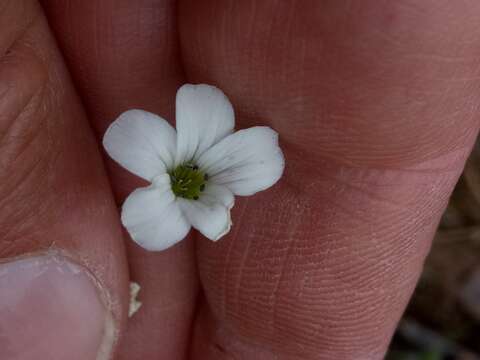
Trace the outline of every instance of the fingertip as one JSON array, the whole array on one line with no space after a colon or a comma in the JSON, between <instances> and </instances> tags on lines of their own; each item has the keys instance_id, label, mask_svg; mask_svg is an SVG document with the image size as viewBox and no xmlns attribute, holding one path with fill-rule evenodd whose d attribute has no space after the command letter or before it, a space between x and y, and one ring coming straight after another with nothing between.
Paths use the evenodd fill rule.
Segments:
<instances>
[{"instance_id":1,"label":"fingertip","mask_svg":"<svg viewBox=\"0 0 480 360\"><path fill-rule=\"evenodd\" d=\"M99 154L86 118L44 17L36 1L21 2L37 7L36 19L18 33L9 28L16 25L7 22L0 35L0 44L10 35L14 37L8 53L0 59L0 82L6 89L0 99L0 194L3 209L0 213L0 255L3 259L0 272L1 291L0 302L2 316L0 333L8 334L5 347L8 351L19 352L22 359L85 359L97 357L96 349L105 338L104 353L109 353L125 325L128 306L128 275L118 216ZM9 15L11 19L22 18L23 6L0 8L0 17ZM62 255L55 262L50 255L54 250ZM78 351L72 355L67 349ZM52 342L58 346L47 347ZM1 340L2 358L4 348ZM81 349L89 350L87 355ZM60 258L65 255L69 260Z\"/></svg>"},{"instance_id":2,"label":"fingertip","mask_svg":"<svg viewBox=\"0 0 480 360\"><path fill-rule=\"evenodd\" d=\"M11 359L42 359L59 360L66 359L90 360L110 359L118 331L109 304L107 293L86 268L55 252L49 252L15 259L4 259L0 265L0 314L0 325L2 356Z\"/></svg>"}]
</instances>

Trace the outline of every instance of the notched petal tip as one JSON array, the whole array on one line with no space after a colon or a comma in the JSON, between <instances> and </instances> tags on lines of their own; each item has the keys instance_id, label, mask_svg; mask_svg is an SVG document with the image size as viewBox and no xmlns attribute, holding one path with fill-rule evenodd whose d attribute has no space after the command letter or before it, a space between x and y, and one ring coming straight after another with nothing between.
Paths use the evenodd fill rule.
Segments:
<instances>
[{"instance_id":1,"label":"notched petal tip","mask_svg":"<svg viewBox=\"0 0 480 360\"><path fill-rule=\"evenodd\" d=\"M217 96L226 97L223 91L217 87L212 85L204 84L203 83L195 84L186 83L181 86L177 91L176 97L181 97L185 96L189 97L193 96L198 97L213 97Z\"/></svg>"},{"instance_id":2,"label":"notched petal tip","mask_svg":"<svg viewBox=\"0 0 480 360\"><path fill-rule=\"evenodd\" d=\"M227 222L225 227L217 236L213 238L208 238L211 240L215 242L219 240L221 238L229 233L233 224L231 217L230 211L228 211L228 222ZM232 205L233 207L233 204Z\"/></svg>"},{"instance_id":3,"label":"notched petal tip","mask_svg":"<svg viewBox=\"0 0 480 360\"><path fill-rule=\"evenodd\" d=\"M200 199L196 201L184 199L179 199L179 204L183 214L191 225L206 237L211 240L215 241L226 234L230 230L231 224L230 210L220 203L209 203L205 202Z\"/></svg>"}]
</instances>

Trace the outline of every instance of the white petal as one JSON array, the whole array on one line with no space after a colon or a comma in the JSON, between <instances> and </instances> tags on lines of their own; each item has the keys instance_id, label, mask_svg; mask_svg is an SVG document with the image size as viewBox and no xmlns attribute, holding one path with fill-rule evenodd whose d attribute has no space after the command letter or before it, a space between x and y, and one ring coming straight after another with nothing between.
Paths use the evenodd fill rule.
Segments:
<instances>
[{"instance_id":1,"label":"white petal","mask_svg":"<svg viewBox=\"0 0 480 360\"><path fill-rule=\"evenodd\" d=\"M278 145L278 134L269 127L254 127L238 131L230 135L208 150L198 159L197 163L201 170L208 174L211 182L226 186L236 195L250 195L270 187L279 180L283 172L285 164L283 154Z\"/></svg>"},{"instance_id":2,"label":"white petal","mask_svg":"<svg viewBox=\"0 0 480 360\"><path fill-rule=\"evenodd\" d=\"M204 192L202 192L199 200L205 203L210 204L220 203L228 209L230 210L234 204L234 196L232 192L226 187L222 185L218 185L210 182L207 182Z\"/></svg>"},{"instance_id":3,"label":"white petal","mask_svg":"<svg viewBox=\"0 0 480 360\"><path fill-rule=\"evenodd\" d=\"M215 241L219 239L224 235L229 232L232 223L230 215L230 210L222 204L218 202L205 201L201 199L197 200L191 200L179 198L178 200L181 210L191 225L209 239Z\"/></svg>"},{"instance_id":4,"label":"white petal","mask_svg":"<svg viewBox=\"0 0 480 360\"><path fill-rule=\"evenodd\" d=\"M179 89L176 96L176 126L178 135L177 148L176 165L197 159L203 152L229 134L233 131L234 125L234 112L231 104L223 92L215 87L203 84L197 85L186 84Z\"/></svg>"},{"instance_id":5,"label":"white petal","mask_svg":"<svg viewBox=\"0 0 480 360\"><path fill-rule=\"evenodd\" d=\"M167 171L173 166L174 157L176 146L176 134L174 129L163 119L157 115L140 110L130 110L123 113L110 125L105 134L103 140L103 145L110 157L111 157L124 168L137 175L147 180L151 181L154 177Z\"/></svg>"},{"instance_id":6,"label":"white petal","mask_svg":"<svg viewBox=\"0 0 480 360\"><path fill-rule=\"evenodd\" d=\"M123 205L121 218L123 223L133 240L145 249L154 251L163 250L175 244L183 239L187 234L190 229L190 225L185 218L180 210L179 205L170 187L170 181L168 173L156 178L151 186L135 190L126 200Z\"/></svg>"}]
</instances>

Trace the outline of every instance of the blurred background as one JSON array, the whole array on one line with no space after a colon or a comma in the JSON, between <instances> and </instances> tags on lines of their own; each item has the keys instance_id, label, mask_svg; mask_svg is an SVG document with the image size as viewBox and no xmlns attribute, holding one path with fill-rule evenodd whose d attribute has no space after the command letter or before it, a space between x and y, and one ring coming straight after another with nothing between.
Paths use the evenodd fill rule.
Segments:
<instances>
[{"instance_id":1,"label":"blurred background","mask_svg":"<svg viewBox=\"0 0 480 360\"><path fill-rule=\"evenodd\" d=\"M480 140L477 144L468 162L464 172L454 192L435 238L430 255L427 259L423 273L412 299L392 341L386 360L480 360Z\"/></svg>"}]
</instances>

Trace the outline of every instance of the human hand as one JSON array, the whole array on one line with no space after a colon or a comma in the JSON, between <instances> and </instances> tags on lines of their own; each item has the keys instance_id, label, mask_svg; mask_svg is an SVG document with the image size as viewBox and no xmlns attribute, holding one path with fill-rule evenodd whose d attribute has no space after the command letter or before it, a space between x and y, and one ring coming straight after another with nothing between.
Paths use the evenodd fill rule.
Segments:
<instances>
[{"instance_id":1,"label":"human hand","mask_svg":"<svg viewBox=\"0 0 480 360\"><path fill-rule=\"evenodd\" d=\"M65 1L45 0L42 4L66 62L62 60L38 4L32 1L5 0L0 11L0 200L0 258L0 359L94 359L101 342L105 359L118 337L116 359L381 359L396 325L412 292L438 222L478 131L477 21L480 7L476 2L423 1L261 1ZM185 82L214 84L225 92L235 107L238 128L267 124L278 131L286 160L286 173L276 186L249 199L238 198L232 214L234 225L230 234L215 244L191 232L190 237L165 252L151 253L141 249L122 235L109 183L119 206L127 194L144 183L107 159L108 180L100 160L98 142L110 122L126 109L141 108L173 120L175 91ZM73 271L63 261L41 265L44 272L11 259L55 252L84 267ZM142 309L127 321L129 278L141 284ZM102 300L98 300L90 275L97 280ZM76 96L67 67L82 101ZM86 111L97 140L88 126Z\"/></svg>"}]
</instances>

